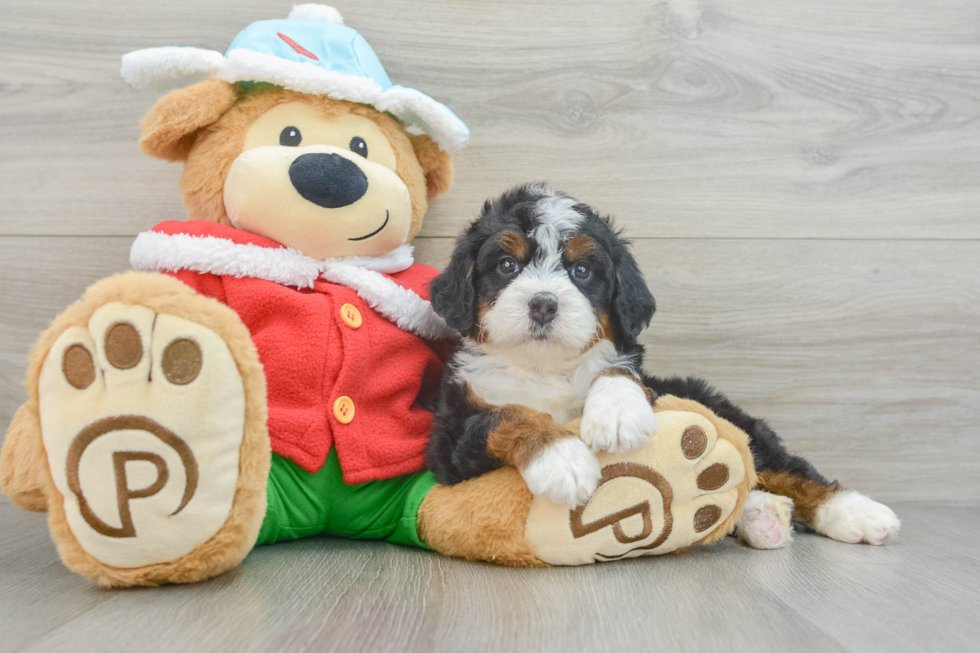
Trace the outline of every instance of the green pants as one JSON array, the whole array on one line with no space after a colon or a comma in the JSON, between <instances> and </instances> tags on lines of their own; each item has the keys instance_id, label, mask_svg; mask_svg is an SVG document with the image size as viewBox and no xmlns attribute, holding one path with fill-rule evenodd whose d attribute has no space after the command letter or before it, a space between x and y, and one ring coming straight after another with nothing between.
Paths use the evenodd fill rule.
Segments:
<instances>
[{"instance_id":1,"label":"green pants","mask_svg":"<svg viewBox=\"0 0 980 653\"><path fill-rule=\"evenodd\" d=\"M430 472L419 472L395 478L352 485L344 484L336 450L331 450L324 466L316 474L310 474L288 459L274 453L267 486L268 508L256 544L264 544L318 534L326 534L355 539L381 539L400 544L429 548L418 536L417 527L418 511L422 501L436 483Z\"/></svg>"}]
</instances>

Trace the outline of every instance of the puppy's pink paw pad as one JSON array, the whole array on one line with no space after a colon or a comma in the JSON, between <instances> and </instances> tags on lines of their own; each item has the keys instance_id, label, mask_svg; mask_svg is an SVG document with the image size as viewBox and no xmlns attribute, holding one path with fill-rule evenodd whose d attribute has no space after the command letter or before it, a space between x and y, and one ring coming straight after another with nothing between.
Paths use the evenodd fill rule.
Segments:
<instances>
[{"instance_id":1,"label":"puppy's pink paw pad","mask_svg":"<svg viewBox=\"0 0 980 653\"><path fill-rule=\"evenodd\" d=\"M742 517L737 522L737 537L753 549L775 549L784 547L792 538L791 516L793 503L789 498L754 490L746 504Z\"/></svg>"}]
</instances>

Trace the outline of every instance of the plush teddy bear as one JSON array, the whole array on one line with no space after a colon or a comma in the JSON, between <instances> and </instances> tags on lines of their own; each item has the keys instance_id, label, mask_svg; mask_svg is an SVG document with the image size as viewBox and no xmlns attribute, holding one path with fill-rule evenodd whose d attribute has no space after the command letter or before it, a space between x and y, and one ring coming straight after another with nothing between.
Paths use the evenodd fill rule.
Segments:
<instances>
[{"instance_id":1,"label":"plush teddy bear","mask_svg":"<svg viewBox=\"0 0 980 653\"><path fill-rule=\"evenodd\" d=\"M181 187L189 221L163 223L136 238L130 258L135 271L99 281L52 323L32 351L25 386L29 397L9 426L0 461L2 491L24 510L48 511L50 532L67 567L104 585L150 585L201 580L237 565L255 545L323 533L352 538L374 538L507 565L575 564L660 553L718 539L730 531L756 478L744 433L698 404L665 396L657 402L659 431L644 447L626 454L600 454L604 477L589 503L574 510L530 493L516 470L504 468L455 486L438 486L423 466L433 401L455 335L429 305L428 284L437 271L414 263L410 241L420 228L429 203L454 180L451 153L467 143L468 129L448 108L414 89L392 85L369 44L328 6L300 5L286 19L255 22L239 34L225 54L191 48L156 48L124 57L123 78L141 88L195 74L207 79L162 97L143 121L141 147L149 155L184 164ZM726 482L707 491L697 486L700 471L719 464L729 471Z\"/></svg>"}]
</instances>

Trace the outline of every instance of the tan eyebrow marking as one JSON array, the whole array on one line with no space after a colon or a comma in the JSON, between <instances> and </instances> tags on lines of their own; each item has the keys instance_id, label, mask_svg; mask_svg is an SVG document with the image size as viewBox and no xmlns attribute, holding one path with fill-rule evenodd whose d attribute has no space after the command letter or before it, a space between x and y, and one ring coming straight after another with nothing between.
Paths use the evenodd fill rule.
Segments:
<instances>
[{"instance_id":1,"label":"tan eyebrow marking","mask_svg":"<svg viewBox=\"0 0 980 653\"><path fill-rule=\"evenodd\" d=\"M594 250L596 245L592 238L581 233L574 236L565 246L565 256L568 261L574 261L586 256Z\"/></svg>"},{"instance_id":2,"label":"tan eyebrow marking","mask_svg":"<svg viewBox=\"0 0 980 653\"><path fill-rule=\"evenodd\" d=\"M505 232L501 234L500 239L502 246L509 254L522 261L526 259L529 251L527 241L521 236L513 232Z\"/></svg>"}]
</instances>

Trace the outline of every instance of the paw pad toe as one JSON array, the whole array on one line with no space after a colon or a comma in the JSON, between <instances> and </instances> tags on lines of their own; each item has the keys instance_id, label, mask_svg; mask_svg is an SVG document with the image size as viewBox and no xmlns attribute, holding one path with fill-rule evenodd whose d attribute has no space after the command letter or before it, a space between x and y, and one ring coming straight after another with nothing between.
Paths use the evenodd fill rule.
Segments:
<instances>
[{"instance_id":1,"label":"paw pad toe","mask_svg":"<svg viewBox=\"0 0 980 653\"><path fill-rule=\"evenodd\" d=\"M168 344L163 353L161 367L165 376L174 385L187 385L196 379L200 372L203 365L203 356L201 348L195 341L188 338L180 338Z\"/></svg>"},{"instance_id":2,"label":"paw pad toe","mask_svg":"<svg viewBox=\"0 0 980 653\"><path fill-rule=\"evenodd\" d=\"M700 507L695 513L693 523L695 531L699 533L705 531L719 521L722 515L722 509L716 505L711 504Z\"/></svg>"},{"instance_id":3,"label":"paw pad toe","mask_svg":"<svg viewBox=\"0 0 980 653\"><path fill-rule=\"evenodd\" d=\"M696 483L699 489L707 491L717 490L723 486L728 482L730 475L729 469L725 464L719 463L715 463L705 469L697 476Z\"/></svg>"},{"instance_id":4,"label":"paw pad toe","mask_svg":"<svg viewBox=\"0 0 980 653\"><path fill-rule=\"evenodd\" d=\"M696 459L702 455L707 447L708 439L703 429L695 425L691 425L683 432L681 442L681 448L685 457L690 460Z\"/></svg>"},{"instance_id":5,"label":"paw pad toe","mask_svg":"<svg viewBox=\"0 0 980 653\"><path fill-rule=\"evenodd\" d=\"M62 373L70 385L77 389L82 390L89 387L95 379L95 368L93 356L84 345L76 343L68 347L63 354L62 363Z\"/></svg>"},{"instance_id":6,"label":"paw pad toe","mask_svg":"<svg viewBox=\"0 0 980 653\"><path fill-rule=\"evenodd\" d=\"M136 366L142 358L143 352L142 342L138 331L133 325L127 322L117 322L107 330L104 343L106 359L116 368L121 370L130 369Z\"/></svg>"}]
</instances>

